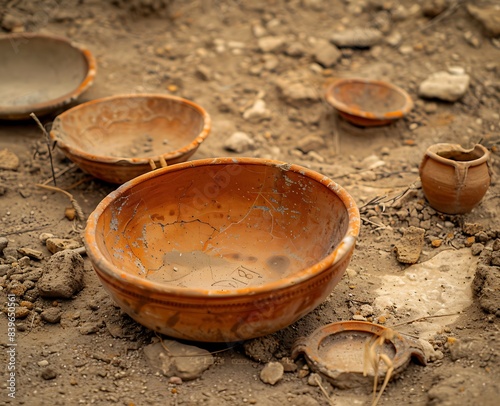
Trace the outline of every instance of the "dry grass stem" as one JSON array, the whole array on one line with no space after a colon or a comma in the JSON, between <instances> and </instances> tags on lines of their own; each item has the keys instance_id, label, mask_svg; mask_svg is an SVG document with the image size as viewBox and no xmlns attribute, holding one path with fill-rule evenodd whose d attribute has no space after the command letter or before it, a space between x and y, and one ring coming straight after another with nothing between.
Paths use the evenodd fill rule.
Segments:
<instances>
[{"instance_id":1,"label":"dry grass stem","mask_svg":"<svg viewBox=\"0 0 500 406\"><path fill-rule=\"evenodd\" d=\"M315 381L323 394L326 398L329 404L333 406L335 404L333 400L334 399L331 399L326 390L323 386L320 379L316 376L315 379Z\"/></svg>"},{"instance_id":2,"label":"dry grass stem","mask_svg":"<svg viewBox=\"0 0 500 406\"><path fill-rule=\"evenodd\" d=\"M53 191L59 192L64 194L69 198L72 205L76 212L78 220L85 221L85 216L81 207L73 196L73 195L66 191L57 187L53 186L40 184L36 184L36 186Z\"/></svg>"}]
</instances>

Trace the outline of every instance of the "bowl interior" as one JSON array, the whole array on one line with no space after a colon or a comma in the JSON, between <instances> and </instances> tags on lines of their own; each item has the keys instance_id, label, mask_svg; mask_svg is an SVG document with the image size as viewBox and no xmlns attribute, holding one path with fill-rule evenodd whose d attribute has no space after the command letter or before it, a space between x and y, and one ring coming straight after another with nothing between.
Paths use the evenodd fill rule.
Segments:
<instances>
[{"instance_id":1,"label":"bowl interior","mask_svg":"<svg viewBox=\"0 0 500 406\"><path fill-rule=\"evenodd\" d=\"M231 164L199 165L181 164L143 176L144 181L130 182L109 196L106 204L95 225L96 243L103 260L110 264L108 272L127 275L150 281L159 289L205 289L214 293L227 292L266 284L286 278L293 280L294 275L320 261L333 251L346 234L349 224L349 215L345 204L333 190L315 179L288 168L266 164L260 165L240 162Z\"/></svg>"},{"instance_id":2,"label":"bowl interior","mask_svg":"<svg viewBox=\"0 0 500 406\"><path fill-rule=\"evenodd\" d=\"M382 83L376 82L354 81L345 81L333 87L332 94L335 99L350 109L366 112L381 116L389 112L401 109L406 106L406 98L402 93L391 87Z\"/></svg>"},{"instance_id":3,"label":"bowl interior","mask_svg":"<svg viewBox=\"0 0 500 406\"><path fill-rule=\"evenodd\" d=\"M27 36L26 38L19 37L15 38L0 38L0 77L4 79L0 81L0 107L7 107L24 106L48 102L66 95L77 89L86 77L89 67L85 56L80 49L74 47L69 43L61 39L46 37Z\"/></svg>"},{"instance_id":4,"label":"bowl interior","mask_svg":"<svg viewBox=\"0 0 500 406\"><path fill-rule=\"evenodd\" d=\"M165 154L166 151L175 151L192 143L203 131L205 124L205 114L193 104L181 99L149 95L147 96L123 96L97 100L80 105L60 115L55 121L53 129L57 139L72 148L91 155L95 158L100 157L131 158L148 157Z\"/></svg>"}]
</instances>

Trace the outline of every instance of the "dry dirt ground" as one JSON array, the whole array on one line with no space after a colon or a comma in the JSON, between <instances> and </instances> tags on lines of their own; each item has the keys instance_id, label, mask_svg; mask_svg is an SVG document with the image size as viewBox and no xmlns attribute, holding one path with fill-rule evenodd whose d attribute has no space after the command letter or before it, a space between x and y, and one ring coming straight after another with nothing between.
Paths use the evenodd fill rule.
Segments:
<instances>
[{"instance_id":1,"label":"dry dirt ground","mask_svg":"<svg viewBox=\"0 0 500 406\"><path fill-rule=\"evenodd\" d=\"M491 7L494 2L382 0L245 0L127 1L72 0L4 1L0 2L2 31L36 31L66 36L87 46L96 57L98 70L94 85L79 101L124 93L172 93L195 101L205 107L214 121L211 134L192 159L221 156L249 156L275 159L307 166L336 180L355 197L364 218L356 250L344 278L322 305L293 325L259 341L262 363L248 357L253 353L241 343L230 345L194 344L214 352L215 363L197 379L181 382L156 372L146 360L144 348L159 338L119 311L102 288L85 256L84 288L69 299L45 299L39 296L37 281L51 255L40 239L42 232L80 241L84 224L70 221L63 214L69 202L66 197L34 186L51 178L48 154L38 127L32 122L0 122L0 150L7 149L20 159L18 170L0 169L0 236L7 245L0 257L0 299L5 314L7 294L16 291L16 399L9 397L8 321L4 314L0 317L1 364L0 404L49 405L243 405L369 405L371 387L340 389L323 379L323 392L310 378L303 357L274 386L260 380L260 373L266 363L289 357L293 341L328 323L361 318L389 326L444 312L461 314L400 325L397 330L427 340L427 367L414 362L386 388L379 404L452 405L497 405L500 394L499 276L500 224L499 218L500 186L495 175L483 202L470 213L462 216L441 215L430 208L417 181L418 166L427 147L438 142L454 142L469 148L480 140L491 150L490 169L500 174L499 139L500 42L467 9L470 2ZM389 126L363 129L337 119L323 97L324 85L334 78L353 76L387 80L409 91L416 105L408 116ZM464 285L459 289L448 280L431 277L405 298L398 299L399 290L405 289L404 280L418 280L420 269L398 262L394 249L410 225L426 230L419 265L436 262L441 274L450 273ZM59 186L71 192L88 215L115 186L91 178L56 151L54 164L59 175ZM419 98L418 85L434 72L460 67L471 77L466 94L454 103ZM375 27L383 33L380 41L369 48L342 48L332 61L321 53L333 34L354 27ZM225 141L236 131L245 132L254 143L238 154L225 149ZM394 204L365 204L377 196L395 196L411 185L411 190ZM244 114L258 100L265 101L265 109L252 117ZM18 248L29 248L43 252L40 260L19 254ZM49 125L53 117L44 117L44 123ZM293 85L297 92L286 93Z\"/></svg>"}]
</instances>

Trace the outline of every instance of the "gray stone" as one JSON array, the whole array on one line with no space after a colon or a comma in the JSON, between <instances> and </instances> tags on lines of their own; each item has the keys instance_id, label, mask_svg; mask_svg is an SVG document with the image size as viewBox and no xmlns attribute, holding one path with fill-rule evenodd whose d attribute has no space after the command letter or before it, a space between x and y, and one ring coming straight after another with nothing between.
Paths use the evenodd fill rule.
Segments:
<instances>
[{"instance_id":1,"label":"gray stone","mask_svg":"<svg viewBox=\"0 0 500 406\"><path fill-rule=\"evenodd\" d=\"M435 98L452 102L459 100L466 92L469 86L470 78L468 74L453 74L444 71L440 71L432 74L424 81L420 84L418 92L420 97L429 98Z\"/></svg>"},{"instance_id":2,"label":"gray stone","mask_svg":"<svg viewBox=\"0 0 500 406\"><path fill-rule=\"evenodd\" d=\"M495 37L500 36L500 7L493 2L489 4L479 5L471 3L467 4L467 9L470 14L477 20L481 23L485 30L490 36Z\"/></svg>"},{"instance_id":3,"label":"gray stone","mask_svg":"<svg viewBox=\"0 0 500 406\"><path fill-rule=\"evenodd\" d=\"M297 42L292 42L287 48L285 52L288 56L297 57L303 56L307 53L306 48L301 43Z\"/></svg>"},{"instance_id":4,"label":"gray stone","mask_svg":"<svg viewBox=\"0 0 500 406\"><path fill-rule=\"evenodd\" d=\"M260 379L265 383L269 384L274 385L282 379L284 372L284 368L282 364L278 362L270 362L265 365L260 374Z\"/></svg>"},{"instance_id":5,"label":"gray stone","mask_svg":"<svg viewBox=\"0 0 500 406\"><path fill-rule=\"evenodd\" d=\"M163 343L159 342L144 347L144 353L149 364L155 371L159 372L168 377L178 377L184 380L192 380L201 376L203 372L209 368L214 362L213 356L206 350L193 346L184 344L171 340L163 340Z\"/></svg>"},{"instance_id":6,"label":"gray stone","mask_svg":"<svg viewBox=\"0 0 500 406\"><path fill-rule=\"evenodd\" d=\"M316 101L320 99L319 95L313 87L306 84L300 81L294 81L281 78L276 79L276 84L281 92L281 93L286 100L291 103L299 102L312 101Z\"/></svg>"},{"instance_id":7,"label":"gray stone","mask_svg":"<svg viewBox=\"0 0 500 406\"><path fill-rule=\"evenodd\" d=\"M421 228L410 226L404 231L403 236L396 244L395 247L397 260L402 263L409 264L413 264L417 263L423 248L424 242L424 238L425 230Z\"/></svg>"},{"instance_id":8,"label":"gray stone","mask_svg":"<svg viewBox=\"0 0 500 406\"><path fill-rule=\"evenodd\" d=\"M382 33L379 30L371 28L355 28L335 33L330 37L330 41L334 44L339 47L360 48L368 48L377 44L380 43L383 37Z\"/></svg>"},{"instance_id":9,"label":"gray stone","mask_svg":"<svg viewBox=\"0 0 500 406\"><path fill-rule=\"evenodd\" d=\"M7 264L0 264L0 277L5 276L9 270L11 266Z\"/></svg>"},{"instance_id":10,"label":"gray stone","mask_svg":"<svg viewBox=\"0 0 500 406\"><path fill-rule=\"evenodd\" d=\"M80 334L84 335L88 335L97 333L99 331L102 324L101 322L85 322L79 329Z\"/></svg>"},{"instance_id":11,"label":"gray stone","mask_svg":"<svg viewBox=\"0 0 500 406\"><path fill-rule=\"evenodd\" d=\"M425 0L422 5L422 11L424 15L424 16L428 17L433 18L445 11L448 6L448 4L447 0Z\"/></svg>"},{"instance_id":12,"label":"gray stone","mask_svg":"<svg viewBox=\"0 0 500 406\"><path fill-rule=\"evenodd\" d=\"M258 42L258 46L261 52L267 53L270 52L277 52L281 50L285 44L285 39L284 37L276 36L267 36L259 38Z\"/></svg>"},{"instance_id":13,"label":"gray stone","mask_svg":"<svg viewBox=\"0 0 500 406\"><path fill-rule=\"evenodd\" d=\"M479 355L484 349L488 347L488 343L485 339L475 338L466 337L461 339L457 339L453 341L449 344L450 358L451 356L452 361L456 361L460 359L473 359Z\"/></svg>"},{"instance_id":14,"label":"gray stone","mask_svg":"<svg viewBox=\"0 0 500 406\"><path fill-rule=\"evenodd\" d=\"M8 246L9 240L5 237L0 237L0 251L2 251Z\"/></svg>"},{"instance_id":15,"label":"gray stone","mask_svg":"<svg viewBox=\"0 0 500 406\"><path fill-rule=\"evenodd\" d=\"M325 40L319 40L314 49L314 60L321 65L326 68L334 66L342 56L341 52L336 46L331 44Z\"/></svg>"},{"instance_id":16,"label":"gray stone","mask_svg":"<svg viewBox=\"0 0 500 406\"><path fill-rule=\"evenodd\" d=\"M246 110L243 114L243 118L253 123L257 123L264 120L271 118L271 113L266 107L266 103L261 99L257 99L253 105L253 106Z\"/></svg>"},{"instance_id":17,"label":"gray stone","mask_svg":"<svg viewBox=\"0 0 500 406\"><path fill-rule=\"evenodd\" d=\"M47 262L44 267L43 275L38 281L38 288L42 297L55 298L70 298L83 288L83 283L84 261L80 255L71 250L64 250L53 255Z\"/></svg>"},{"instance_id":18,"label":"gray stone","mask_svg":"<svg viewBox=\"0 0 500 406\"><path fill-rule=\"evenodd\" d=\"M316 11L321 11L324 9L325 5L325 0L301 0L301 5L305 8L310 9Z\"/></svg>"},{"instance_id":19,"label":"gray stone","mask_svg":"<svg viewBox=\"0 0 500 406\"><path fill-rule=\"evenodd\" d=\"M322 376L317 373L312 373L308 376L307 383L307 384L311 386L318 387L322 382Z\"/></svg>"},{"instance_id":20,"label":"gray stone","mask_svg":"<svg viewBox=\"0 0 500 406\"><path fill-rule=\"evenodd\" d=\"M55 370L49 367L48 367L44 369L41 374L42 379L47 380L51 380L56 378L57 376L57 374Z\"/></svg>"},{"instance_id":21,"label":"gray stone","mask_svg":"<svg viewBox=\"0 0 500 406\"><path fill-rule=\"evenodd\" d=\"M307 153L314 150L318 150L325 147L325 142L323 138L319 136L315 135L309 135L299 140L297 144L297 148L301 150L302 152Z\"/></svg>"},{"instance_id":22,"label":"gray stone","mask_svg":"<svg viewBox=\"0 0 500 406\"><path fill-rule=\"evenodd\" d=\"M235 132L225 141L224 148L227 150L239 153L241 153L253 148L255 144L254 140L244 132Z\"/></svg>"},{"instance_id":23,"label":"gray stone","mask_svg":"<svg viewBox=\"0 0 500 406\"><path fill-rule=\"evenodd\" d=\"M57 307L52 307L48 309L43 311L40 315L41 319L45 321L52 324L59 323L61 319L62 313L61 309Z\"/></svg>"}]
</instances>

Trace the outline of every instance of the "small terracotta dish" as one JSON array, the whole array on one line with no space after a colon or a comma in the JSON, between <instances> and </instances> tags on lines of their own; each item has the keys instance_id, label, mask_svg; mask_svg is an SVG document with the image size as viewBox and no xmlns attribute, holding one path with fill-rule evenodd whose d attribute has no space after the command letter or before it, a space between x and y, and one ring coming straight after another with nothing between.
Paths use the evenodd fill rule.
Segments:
<instances>
[{"instance_id":1,"label":"small terracotta dish","mask_svg":"<svg viewBox=\"0 0 500 406\"><path fill-rule=\"evenodd\" d=\"M156 168L185 161L194 153L209 134L211 127L211 121L207 112L198 104L175 96L156 94L135 94L114 96L90 101L72 108L57 116L53 123L50 135L65 155L82 169L92 175L107 182L120 184Z\"/></svg>"},{"instance_id":2,"label":"small terracotta dish","mask_svg":"<svg viewBox=\"0 0 500 406\"><path fill-rule=\"evenodd\" d=\"M359 213L353 198L340 186L325 176L305 168L276 161L248 158L216 158L191 161L156 170L131 180L106 197L90 216L84 236L87 253L100 280L115 302L136 321L155 331L181 339L210 342L233 342L266 335L288 326L317 307L339 282L351 258L360 225Z\"/></svg>"},{"instance_id":3,"label":"small terracotta dish","mask_svg":"<svg viewBox=\"0 0 500 406\"><path fill-rule=\"evenodd\" d=\"M346 321L329 324L314 331L309 337L299 339L294 346L291 354L294 359L303 354L311 369L322 374L336 387L343 388L366 387L371 390L374 379L374 371L371 366L366 370L368 375L364 376L365 349L368 340L376 339L382 335L386 337L383 344L376 349L378 354L383 353L391 360L394 368L391 377L395 377L406 368L413 356L422 364L426 364L425 356L419 343L410 337L406 337L386 327L368 322L352 321ZM384 363L380 362L378 373L378 382L383 383L388 368Z\"/></svg>"},{"instance_id":4,"label":"small terracotta dish","mask_svg":"<svg viewBox=\"0 0 500 406\"><path fill-rule=\"evenodd\" d=\"M91 86L96 73L96 65L93 57L89 50L72 43L67 39L45 34L29 33L20 33L0 36L0 119L12 120L27 119L32 111L39 116L52 112L69 104L75 100L86 90Z\"/></svg>"},{"instance_id":5,"label":"small terracotta dish","mask_svg":"<svg viewBox=\"0 0 500 406\"><path fill-rule=\"evenodd\" d=\"M333 107L337 109L340 115L350 122L356 125L365 127L386 125L406 115L413 107L413 103L409 94L402 89L390 83L375 80L356 78L337 79L333 84L328 87L326 93L326 99Z\"/></svg>"}]
</instances>

